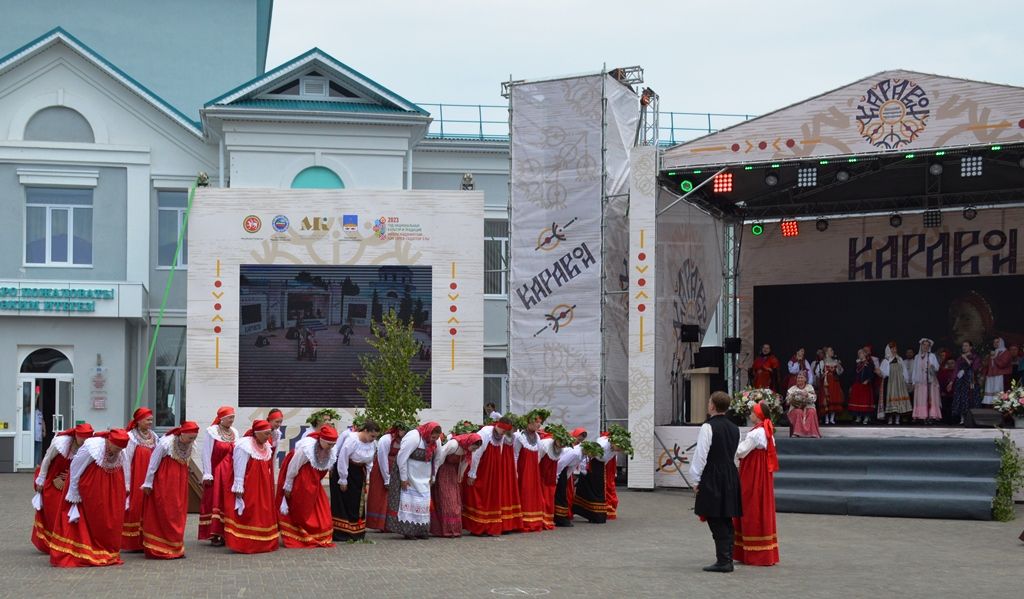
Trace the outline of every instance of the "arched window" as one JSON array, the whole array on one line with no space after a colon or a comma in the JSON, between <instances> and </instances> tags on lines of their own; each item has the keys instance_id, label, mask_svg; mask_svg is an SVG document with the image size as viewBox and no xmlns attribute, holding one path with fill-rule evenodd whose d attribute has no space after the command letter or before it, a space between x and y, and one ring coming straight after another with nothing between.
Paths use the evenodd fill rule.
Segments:
<instances>
[{"instance_id":1,"label":"arched window","mask_svg":"<svg viewBox=\"0 0 1024 599\"><path fill-rule=\"evenodd\" d=\"M291 184L291 188L300 189L343 189L345 185L339 176L331 170L327 168L319 166L315 166L304 169L296 175Z\"/></svg>"},{"instance_id":2,"label":"arched window","mask_svg":"<svg viewBox=\"0 0 1024 599\"><path fill-rule=\"evenodd\" d=\"M27 141L56 141L86 143L94 143L95 139L92 128L87 120L78 112L70 108L59 106L51 106L40 110L31 117L26 125L23 138Z\"/></svg>"},{"instance_id":3,"label":"arched window","mask_svg":"<svg viewBox=\"0 0 1024 599\"><path fill-rule=\"evenodd\" d=\"M66 356L60 351L50 348L42 348L34 351L26 357L21 366L20 373L47 374L68 374L73 372L72 365Z\"/></svg>"}]
</instances>

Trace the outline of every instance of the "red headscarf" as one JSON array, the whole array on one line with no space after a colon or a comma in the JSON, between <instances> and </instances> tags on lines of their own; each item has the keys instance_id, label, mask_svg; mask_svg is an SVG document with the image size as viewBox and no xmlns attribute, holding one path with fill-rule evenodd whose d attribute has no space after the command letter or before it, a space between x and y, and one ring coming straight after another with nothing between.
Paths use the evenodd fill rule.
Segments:
<instances>
[{"instance_id":1,"label":"red headscarf","mask_svg":"<svg viewBox=\"0 0 1024 599\"><path fill-rule=\"evenodd\" d=\"M471 433L467 434L457 435L452 438L457 441L459 447L468 452L469 448L476 443L482 443L482 439L480 435L476 433Z\"/></svg>"},{"instance_id":2,"label":"red headscarf","mask_svg":"<svg viewBox=\"0 0 1024 599\"><path fill-rule=\"evenodd\" d=\"M774 440L774 426L770 419L766 415L766 410L760 401L753 406L752 412L762 420L752 428L764 428L767 441L768 467L769 472L775 472L779 470L778 458Z\"/></svg>"},{"instance_id":3,"label":"red headscarf","mask_svg":"<svg viewBox=\"0 0 1024 599\"><path fill-rule=\"evenodd\" d=\"M432 460L434 452L436 448L436 443L430 443L430 435L436 430L440 429L442 427L436 422L431 421L418 426L416 430L419 432L421 438L425 445L425 449L426 453L425 458L428 462Z\"/></svg>"},{"instance_id":4,"label":"red headscarf","mask_svg":"<svg viewBox=\"0 0 1024 599\"><path fill-rule=\"evenodd\" d=\"M264 420L255 420L252 424L252 426L247 430L243 436L249 437L254 436L254 432L270 431L272 427L268 421Z\"/></svg>"},{"instance_id":5,"label":"red headscarf","mask_svg":"<svg viewBox=\"0 0 1024 599\"><path fill-rule=\"evenodd\" d=\"M586 436L587 432L585 428L581 427L578 427L572 431L571 436L576 437L581 435Z\"/></svg>"},{"instance_id":6,"label":"red headscarf","mask_svg":"<svg viewBox=\"0 0 1024 599\"><path fill-rule=\"evenodd\" d=\"M134 430L140 421L153 415L153 413L151 409L145 407L141 407L136 409L133 415L131 422L126 426L127 430Z\"/></svg>"},{"instance_id":7,"label":"red headscarf","mask_svg":"<svg viewBox=\"0 0 1024 599\"><path fill-rule=\"evenodd\" d=\"M508 423L502 422L500 420L495 422L493 426L498 429L504 432L507 432L513 429L513 425Z\"/></svg>"},{"instance_id":8,"label":"red headscarf","mask_svg":"<svg viewBox=\"0 0 1024 599\"><path fill-rule=\"evenodd\" d=\"M337 442L339 435L336 429L332 426L328 424L324 424L315 432L307 436L331 442Z\"/></svg>"},{"instance_id":9,"label":"red headscarf","mask_svg":"<svg viewBox=\"0 0 1024 599\"><path fill-rule=\"evenodd\" d=\"M88 423L83 422L73 427L60 432L57 436L93 437L94 433L93 427Z\"/></svg>"},{"instance_id":10,"label":"red headscarf","mask_svg":"<svg viewBox=\"0 0 1024 599\"><path fill-rule=\"evenodd\" d=\"M283 413L280 409L274 408L276 409L272 409L268 412L267 421L272 420L276 418L283 418Z\"/></svg>"},{"instance_id":11,"label":"red headscarf","mask_svg":"<svg viewBox=\"0 0 1024 599\"><path fill-rule=\"evenodd\" d=\"M234 408L230 406L223 406L218 408L216 417L211 424L216 425L220 425L221 419L227 416L236 414Z\"/></svg>"},{"instance_id":12,"label":"red headscarf","mask_svg":"<svg viewBox=\"0 0 1024 599\"><path fill-rule=\"evenodd\" d=\"M128 445L129 439L127 432L123 429L110 429L112 430L96 433L92 436L97 437L106 438L110 443L122 449L123 449Z\"/></svg>"},{"instance_id":13,"label":"red headscarf","mask_svg":"<svg viewBox=\"0 0 1024 599\"><path fill-rule=\"evenodd\" d=\"M193 421L185 421L180 426L170 429L167 434L175 436L183 434L198 433L199 427L197 423Z\"/></svg>"}]
</instances>

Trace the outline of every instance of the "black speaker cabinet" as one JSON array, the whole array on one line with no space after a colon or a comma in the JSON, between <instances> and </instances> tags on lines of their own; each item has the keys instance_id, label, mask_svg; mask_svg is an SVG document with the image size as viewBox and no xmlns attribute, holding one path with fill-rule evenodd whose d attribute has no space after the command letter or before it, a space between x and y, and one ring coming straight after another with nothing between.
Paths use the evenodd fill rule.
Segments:
<instances>
[{"instance_id":1,"label":"black speaker cabinet","mask_svg":"<svg viewBox=\"0 0 1024 599\"><path fill-rule=\"evenodd\" d=\"M688 325L684 324L680 326L680 342L700 342L700 329L698 325Z\"/></svg>"},{"instance_id":2,"label":"black speaker cabinet","mask_svg":"<svg viewBox=\"0 0 1024 599\"><path fill-rule=\"evenodd\" d=\"M724 352L727 354L731 354L735 355L741 353L742 345L741 338L735 337L728 337L724 339Z\"/></svg>"},{"instance_id":3,"label":"black speaker cabinet","mask_svg":"<svg viewBox=\"0 0 1024 599\"><path fill-rule=\"evenodd\" d=\"M992 409L980 408L970 409L965 419L965 423L968 428L990 428L1002 425L1003 418L1002 414Z\"/></svg>"}]
</instances>

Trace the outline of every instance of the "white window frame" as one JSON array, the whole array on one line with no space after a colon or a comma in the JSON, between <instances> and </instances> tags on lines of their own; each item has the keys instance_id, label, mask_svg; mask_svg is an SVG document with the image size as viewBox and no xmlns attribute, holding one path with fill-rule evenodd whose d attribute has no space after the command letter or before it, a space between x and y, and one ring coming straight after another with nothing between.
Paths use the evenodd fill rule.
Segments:
<instances>
[{"instance_id":1,"label":"white window frame","mask_svg":"<svg viewBox=\"0 0 1024 599\"><path fill-rule=\"evenodd\" d=\"M93 251L92 261L87 264L75 264L74 259L74 209L82 209L95 210L93 205L70 204L32 203L26 202L23 231L24 235L23 252L23 266L28 268L47 267L72 268L94 268L95 251ZM45 261L41 263L31 263L27 262L28 244L28 208L46 208L45 241ZM52 214L53 210L63 210L67 212L67 262L58 262L51 260L52 250L51 244L52 240ZM94 246L94 240L90 238L90 244Z\"/></svg>"},{"instance_id":2,"label":"white window frame","mask_svg":"<svg viewBox=\"0 0 1024 599\"><path fill-rule=\"evenodd\" d=\"M182 376L185 372L186 366L156 366L154 371L158 372L163 371L170 372L173 379L173 388L168 391L174 394L174 407L175 421L173 426L181 426L182 408L181 403L183 387L182 382ZM153 408L155 412L158 408L156 402L158 398L154 394L153 403ZM158 390L154 384L154 392L155 394Z\"/></svg>"},{"instance_id":3,"label":"white window frame","mask_svg":"<svg viewBox=\"0 0 1024 599\"><path fill-rule=\"evenodd\" d=\"M508 360L504 357L500 358L484 358L487 359L497 359L505 362L505 366L506 372L502 373L483 373L484 379L497 379L500 383L500 396L498 402L497 410L503 414L509 412L509 402L508 375L507 371Z\"/></svg>"},{"instance_id":4,"label":"white window frame","mask_svg":"<svg viewBox=\"0 0 1024 599\"><path fill-rule=\"evenodd\" d=\"M156 235L157 239L157 270L171 270L173 265L163 265L159 264L160 258L159 250L160 244L159 218L162 211L172 212L177 212L175 243L180 235L187 207L159 207L159 192L163 191L172 192L182 191L183 190L162 189L158 190L157 229ZM188 265L187 256L180 255L178 264L176 270L188 270ZM187 233L184 242L186 248L187 246Z\"/></svg>"},{"instance_id":5,"label":"white window frame","mask_svg":"<svg viewBox=\"0 0 1024 599\"><path fill-rule=\"evenodd\" d=\"M485 281L488 273L501 272L501 293L487 293L485 288L485 298L500 299L508 299L509 254L509 236L485 236L485 259L486 257L486 246L488 241L498 241L501 245L501 258L502 268L497 271L484 269ZM507 227L508 220L503 219L485 219L488 220L501 221L505 222Z\"/></svg>"}]
</instances>

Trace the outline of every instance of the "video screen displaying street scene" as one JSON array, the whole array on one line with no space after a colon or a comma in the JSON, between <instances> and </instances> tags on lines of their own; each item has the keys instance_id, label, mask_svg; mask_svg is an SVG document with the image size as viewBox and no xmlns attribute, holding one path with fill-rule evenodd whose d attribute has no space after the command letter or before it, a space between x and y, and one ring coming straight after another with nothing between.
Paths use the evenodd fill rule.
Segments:
<instances>
[{"instance_id":1,"label":"video screen displaying street scene","mask_svg":"<svg viewBox=\"0 0 1024 599\"><path fill-rule=\"evenodd\" d=\"M401 320L412 323L420 348L412 363L413 371L429 373L431 361L431 266L351 266L241 265L240 273L239 405L245 407L362 407L366 402L357 391L363 371L358 356L377 354L366 339L372 338L371 322L379 322L389 310L394 310ZM429 381L420 389L426 406L431 406Z\"/></svg>"}]
</instances>

